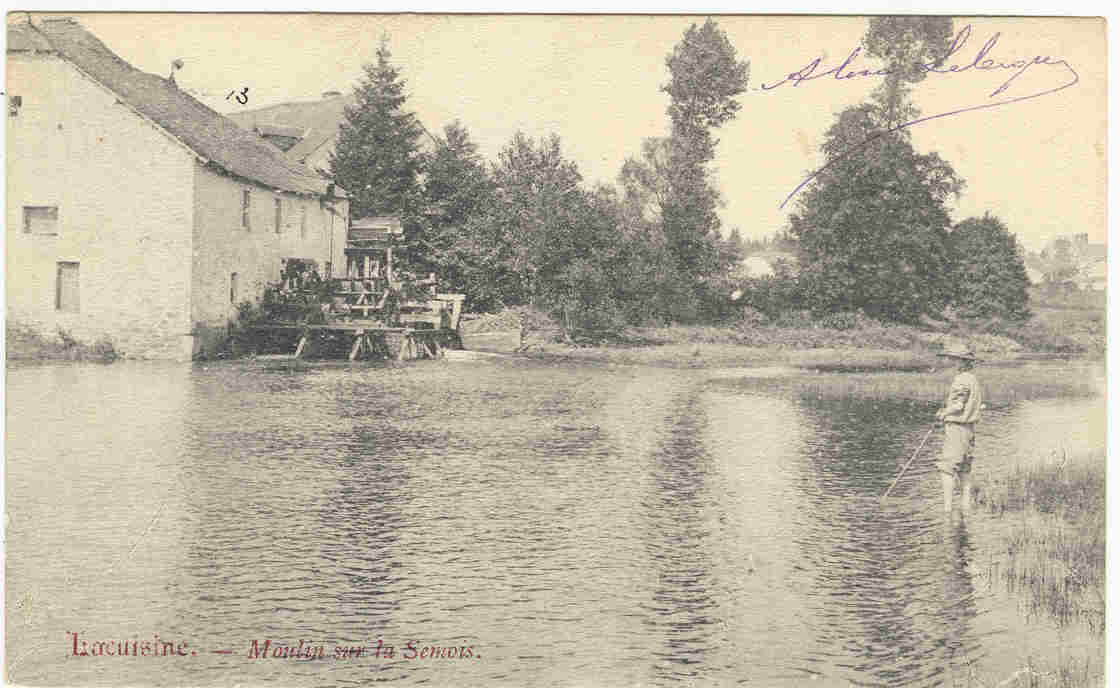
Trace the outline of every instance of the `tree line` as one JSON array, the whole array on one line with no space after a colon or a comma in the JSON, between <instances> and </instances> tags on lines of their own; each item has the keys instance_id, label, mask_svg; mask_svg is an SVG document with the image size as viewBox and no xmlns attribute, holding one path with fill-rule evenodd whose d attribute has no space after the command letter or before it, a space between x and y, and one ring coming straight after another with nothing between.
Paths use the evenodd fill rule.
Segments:
<instances>
[{"instance_id":1,"label":"tree line","mask_svg":"<svg viewBox=\"0 0 1120 688\"><path fill-rule=\"evenodd\" d=\"M737 229L723 237L718 212L722 199L713 171L718 142L714 133L738 115L750 68L714 21L690 25L666 59L667 135L641 141L640 154L624 162L615 185L588 185L555 134L538 140L517 132L493 161L484 160L466 128L456 120L421 146L426 131L406 105L405 83L384 40L356 89L356 103L348 109L330 165L333 179L350 193L352 217L392 214L403 217L411 269L438 272L449 288L466 293L470 310L486 311L526 304L548 313L569 329L615 328L629 324L721 322L740 316L745 305L766 312L800 308L819 315L860 310L879 319L910 322L952 306L965 316L1027 317L1026 275L1019 246L1003 222L991 214L951 224L947 203L964 188L964 182L936 152L918 153L901 122L915 118L917 109L907 96L925 72L905 67L948 52L952 26L949 18L879 17L871 19L864 41L867 53L893 67L868 102L843 110L827 130L822 148L827 163L800 195L786 227L772 244L795 249L797 267L786 265L771 277L741 280L731 270L758 241L744 241Z\"/></svg>"}]
</instances>

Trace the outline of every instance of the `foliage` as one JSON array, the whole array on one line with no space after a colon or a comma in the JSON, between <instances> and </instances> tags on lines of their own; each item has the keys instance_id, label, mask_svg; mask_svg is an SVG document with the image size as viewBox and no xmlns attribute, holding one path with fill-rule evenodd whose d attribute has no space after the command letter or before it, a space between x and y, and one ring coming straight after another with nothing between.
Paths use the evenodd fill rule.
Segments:
<instances>
[{"instance_id":1,"label":"foliage","mask_svg":"<svg viewBox=\"0 0 1120 688\"><path fill-rule=\"evenodd\" d=\"M103 335L91 343L87 343L75 338L69 330L57 328L55 339L45 336L31 326L10 320L5 322L6 336L6 357L7 361L42 361L51 360L92 361L106 363L112 362L123 356L110 337Z\"/></svg>"},{"instance_id":2,"label":"foliage","mask_svg":"<svg viewBox=\"0 0 1120 688\"><path fill-rule=\"evenodd\" d=\"M741 293L738 303L761 312L769 319L776 319L782 314L800 310L805 308L804 289L787 262L779 261L775 265L775 274L762 277L750 277L740 282L738 288Z\"/></svg>"},{"instance_id":3,"label":"foliage","mask_svg":"<svg viewBox=\"0 0 1120 688\"><path fill-rule=\"evenodd\" d=\"M981 218L969 218L957 224L949 236L952 262L952 301L957 312L966 317L1000 317L1021 322L1030 317L1028 292L1029 282L1022 256L1022 251L1015 237L998 218L987 213Z\"/></svg>"},{"instance_id":4,"label":"foliage","mask_svg":"<svg viewBox=\"0 0 1120 688\"><path fill-rule=\"evenodd\" d=\"M1052 326L1046 322L1037 318L1033 318L1023 323L998 323L992 328L993 332L1006 336L1023 345L1028 351L1052 353L1086 353L1090 348L1085 344L1070 336L1066 331ZM1103 333L1100 339L1101 344L1099 353L1103 353L1104 345Z\"/></svg>"},{"instance_id":5,"label":"foliage","mask_svg":"<svg viewBox=\"0 0 1120 688\"><path fill-rule=\"evenodd\" d=\"M655 239L643 222L628 228L618 195L608 188L585 189L575 163L565 157L556 135L536 141L518 132L501 152L484 180L464 145L459 154L442 156L447 166L469 172L448 176L443 198L460 198L455 186L470 178L472 203L453 222L449 221L435 252L440 265L468 295L471 310L496 310L508 306L533 305L555 316L568 330L617 327L639 316L645 297L641 289L662 274L643 265L658 256Z\"/></svg>"},{"instance_id":6,"label":"foliage","mask_svg":"<svg viewBox=\"0 0 1120 688\"><path fill-rule=\"evenodd\" d=\"M802 255L800 276L807 305L818 313L846 310L863 310L876 319L916 322L921 314L939 312L951 297L948 280L951 262L947 241L950 222L946 202L962 190L964 182L937 153L919 154L912 146L907 131L884 135L880 110L866 103L843 110L828 131L822 148L828 162L798 199L797 212L790 217L790 234L799 241Z\"/></svg>"},{"instance_id":7,"label":"foliage","mask_svg":"<svg viewBox=\"0 0 1120 688\"><path fill-rule=\"evenodd\" d=\"M749 65L737 59L736 51L717 23L709 19L702 26L692 25L665 60L671 78L661 89L669 95L670 136L666 139L647 143L643 148L643 161L624 166L623 174L631 180L630 188L644 187L646 196L656 201L660 226L672 265L686 287L699 291L683 310L666 314L679 319L687 315L688 307L702 308L697 299L712 304L710 296L704 298L705 282L727 268L727 253L721 250L718 233L720 221L716 211L722 200L714 182L710 163L714 160L716 143L712 132L734 118L741 106L736 98L746 89Z\"/></svg>"},{"instance_id":8,"label":"foliage","mask_svg":"<svg viewBox=\"0 0 1120 688\"><path fill-rule=\"evenodd\" d=\"M385 301L379 312L379 318L384 325L391 327L401 326L400 315L404 304L411 301L426 301L428 297L427 293L422 287L418 286L410 279L400 280L396 285L390 285L387 289Z\"/></svg>"},{"instance_id":9,"label":"foliage","mask_svg":"<svg viewBox=\"0 0 1120 688\"><path fill-rule=\"evenodd\" d=\"M117 351L113 342L107 335L103 335L90 344L78 340L66 329L58 328L57 333L63 356L69 360L89 360L101 362L112 362L122 355Z\"/></svg>"},{"instance_id":10,"label":"foliage","mask_svg":"<svg viewBox=\"0 0 1120 688\"><path fill-rule=\"evenodd\" d=\"M1063 449L1053 452L1046 463L1017 467L1008 474L978 486L978 502L995 514L1018 513L1017 526L1005 533L1003 547L1007 554L1007 562L1001 576L1009 587L1026 592L1030 610L1048 613L1060 626L1083 620L1096 633L1105 631L1106 513L1106 458L1100 454L1073 458Z\"/></svg>"},{"instance_id":11,"label":"foliage","mask_svg":"<svg viewBox=\"0 0 1120 688\"><path fill-rule=\"evenodd\" d=\"M340 125L338 142L329 162L332 178L349 193L351 216L357 218L379 215L404 215L407 238L412 239L419 226L414 216L419 196L418 177L422 162L419 150L419 139L423 132L422 126L413 113L405 111L405 84L398 70L390 62L391 55L387 41L384 37L377 53L377 64L364 64L364 78L354 91L358 102L346 108L344 121Z\"/></svg>"},{"instance_id":12,"label":"foliage","mask_svg":"<svg viewBox=\"0 0 1120 688\"><path fill-rule=\"evenodd\" d=\"M450 290L463 292L476 299L480 298L488 305L494 305L485 296L487 290L480 284L472 284L472 278L479 276L476 269L485 261L486 246L473 244L488 238L479 232L481 228L472 223L493 206L495 189L485 164L465 127L457 121L446 126L442 136L436 138L434 151L425 156L424 211L424 229L412 260L426 272L435 270Z\"/></svg>"},{"instance_id":13,"label":"foliage","mask_svg":"<svg viewBox=\"0 0 1120 688\"><path fill-rule=\"evenodd\" d=\"M515 278L507 303L516 304L531 303L540 291L539 277L543 274L546 280L558 270L566 252L557 244L576 230L577 219L585 199L580 188L582 178L575 163L563 157L559 136L554 135L536 142L519 132L499 154L499 161L492 171L498 197L492 217L506 251L505 259L506 267Z\"/></svg>"},{"instance_id":14,"label":"foliage","mask_svg":"<svg viewBox=\"0 0 1120 688\"><path fill-rule=\"evenodd\" d=\"M1044 281L1049 285L1060 285L1068 283L1076 277L1079 271L1078 257L1074 251L1072 242L1067 237L1060 237L1052 242L1052 244L1041 252L1041 257L1045 265Z\"/></svg>"},{"instance_id":15,"label":"foliage","mask_svg":"<svg viewBox=\"0 0 1120 688\"><path fill-rule=\"evenodd\" d=\"M947 17L872 17L863 44L869 56L883 60L886 77L869 102L844 109L827 132L822 147L826 163L798 199L796 210L790 217L790 237L799 241L802 264L799 276L804 304L818 314L860 310L877 319L917 323L923 314L937 314L958 295L950 276L954 265L948 238L950 220L946 201L960 193L965 183L937 153L919 154L912 145L909 130L894 130L899 122L917 116L917 108L906 100L909 85L923 80L929 66L945 56L951 46L952 22Z\"/></svg>"},{"instance_id":16,"label":"foliage","mask_svg":"<svg viewBox=\"0 0 1120 688\"><path fill-rule=\"evenodd\" d=\"M779 231L772 235L759 238L739 239L739 248L744 258L755 254L773 251L777 252L795 254L798 250L798 242L783 231ZM729 238L729 242L739 235L737 227Z\"/></svg>"},{"instance_id":17,"label":"foliage","mask_svg":"<svg viewBox=\"0 0 1120 688\"><path fill-rule=\"evenodd\" d=\"M869 56L883 60L887 73L882 83L872 94L873 100L879 104L885 116L885 123L892 127L916 117L919 111L906 101L909 85L922 81L928 72L927 66L947 56L951 47L952 35L952 20L948 17L910 15L906 16L878 16L870 18L868 30L863 39L863 47Z\"/></svg>"},{"instance_id":18,"label":"foliage","mask_svg":"<svg viewBox=\"0 0 1120 688\"><path fill-rule=\"evenodd\" d=\"M329 301L330 288L328 282L318 279L308 283L307 288L294 288L285 283L266 285L259 303L260 315L263 321L277 321L310 324L322 324L326 318L324 307Z\"/></svg>"}]
</instances>

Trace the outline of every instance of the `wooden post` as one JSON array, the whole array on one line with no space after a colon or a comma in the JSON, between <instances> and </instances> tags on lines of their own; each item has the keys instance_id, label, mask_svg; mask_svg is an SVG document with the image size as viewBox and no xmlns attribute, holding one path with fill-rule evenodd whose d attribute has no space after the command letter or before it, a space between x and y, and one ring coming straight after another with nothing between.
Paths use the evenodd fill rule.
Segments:
<instances>
[{"instance_id":1,"label":"wooden post","mask_svg":"<svg viewBox=\"0 0 1120 688\"><path fill-rule=\"evenodd\" d=\"M364 330L360 329L355 332L355 340L349 355L349 360L352 361L356 360L361 350L364 339Z\"/></svg>"}]
</instances>

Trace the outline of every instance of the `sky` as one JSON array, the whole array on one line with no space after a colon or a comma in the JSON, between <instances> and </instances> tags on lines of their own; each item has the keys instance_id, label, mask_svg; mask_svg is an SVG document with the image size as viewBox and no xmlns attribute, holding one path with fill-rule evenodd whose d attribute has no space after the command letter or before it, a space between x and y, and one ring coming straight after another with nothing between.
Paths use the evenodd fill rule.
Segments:
<instances>
[{"instance_id":1,"label":"sky","mask_svg":"<svg viewBox=\"0 0 1120 688\"><path fill-rule=\"evenodd\" d=\"M317 98L326 90L350 91L362 76L362 64L373 61L381 36L388 35L394 60L407 83L408 105L433 134L455 119L462 121L486 158L492 160L518 130L536 138L558 133L566 155L577 162L586 182L613 184L625 159L639 154L642 139L667 133L666 58L687 28L703 16L582 15L144 14L74 14L114 51L139 69L166 76L173 59L185 60L175 79L220 113ZM938 151L968 183L952 210L954 221L990 212L1003 219L1028 250L1038 250L1054 236L1086 232L1092 242L1105 242L1106 51L1104 21L1095 18L955 18L954 32L971 29L946 65L969 66L986 43L992 68L930 75L915 88L914 99L924 117L1022 98L1016 102L928 119L909 128L920 152ZM865 101L881 77L836 78L826 71L839 66L861 43L866 17L715 16L741 58L750 61L750 82L737 118L717 132L716 180L726 202L720 213L726 233L736 226L745 237L768 237L784 227L796 200L781 204L823 160L819 150L825 131L842 108ZM798 83L785 79L818 58L823 77ZM840 74L879 68L876 61L858 54ZM999 65L1045 57L1022 72ZM247 87L249 102L242 106L226 94ZM1015 75L1004 91L992 94Z\"/></svg>"}]
</instances>

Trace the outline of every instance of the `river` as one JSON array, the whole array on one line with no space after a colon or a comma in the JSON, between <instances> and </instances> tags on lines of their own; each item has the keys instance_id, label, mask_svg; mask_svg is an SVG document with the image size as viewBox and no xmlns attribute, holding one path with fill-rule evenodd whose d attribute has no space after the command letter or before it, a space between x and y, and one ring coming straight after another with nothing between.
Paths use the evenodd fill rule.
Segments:
<instances>
[{"instance_id":1,"label":"river","mask_svg":"<svg viewBox=\"0 0 1120 688\"><path fill-rule=\"evenodd\" d=\"M667 685L940 685L975 675L999 678L1058 651L1096 657L1104 641L1081 629L1023 617L1022 601L990 578L988 562L1001 522L979 510L963 520L943 518L932 460L940 442L935 435L889 500L878 499L928 430L938 403L927 397L813 393L813 376L757 371L669 370L493 357L479 360L350 365L252 361L190 366L150 363L8 367L6 394L7 658L10 682L28 685L366 685L382 679L429 685L604 686ZM978 434L977 472L998 472L1056 451L1079 452L1104 448L1105 398L1036 395L993 401ZM174 656L128 656L127 642L155 640L174 643ZM302 643L323 659L271 657L272 648ZM99 641L113 643L113 656L80 655ZM1060 363L1072 375L1100 377L1100 370ZM339 646L365 647L361 657L338 657Z\"/></svg>"}]
</instances>

